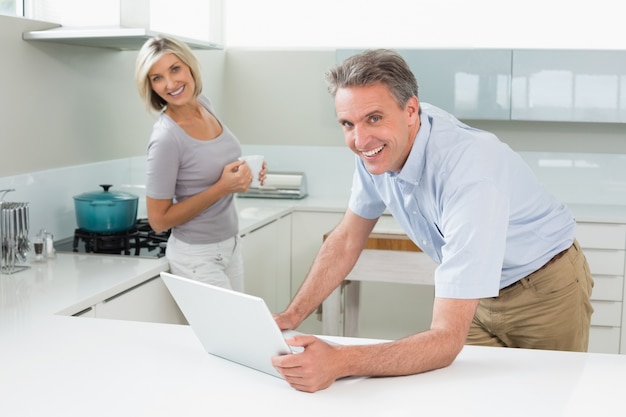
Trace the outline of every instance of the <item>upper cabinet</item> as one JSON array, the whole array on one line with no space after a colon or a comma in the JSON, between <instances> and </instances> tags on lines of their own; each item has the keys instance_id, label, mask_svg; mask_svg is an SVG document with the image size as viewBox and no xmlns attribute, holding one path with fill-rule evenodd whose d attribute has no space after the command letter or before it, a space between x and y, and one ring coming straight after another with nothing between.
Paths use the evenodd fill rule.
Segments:
<instances>
[{"instance_id":1,"label":"upper cabinet","mask_svg":"<svg viewBox=\"0 0 626 417\"><path fill-rule=\"evenodd\" d=\"M146 40L159 34L167 34L173 36L186 43L193 49L222 49L222 0L177 0L175 8L169 0L100 0L96 2L88 2L81 0L32 0L31 14L34 19L56 23L57 27L46 30L24 32L23 39L29 41L42 41L121 50L139 50Z\"/></svg>"},{"instance_id":2,"label":"upper cabinet","mask_svg":"<svg viewBox=\"0 0 626 417\"><path fill-rule=\"evenodd\" d=\"M599 122L626 122L626 51L605 51L551 50L517 50L513 52L512 71L511 119L518 120Z\"/></svg>"},{"instance_id":3,"label":"upper cabinet","mask_svg":"<svg viewBox=\"0 0 626 417\"><path fill-rule=\"evenodd\" d=\"M458 49L405 49L399 51L409 64L418 81L420 100L442 108L461 119L490 120L517 120L626 123L626 51L536 50ZM337 50L337 62L362 50Z\"/></svg>"},{"instance_id":4,"label":"upper cabinet","mask_svg":"<svg viewBox=\"0 0 626 417\"><path fill-rule=\"evenodd\" d=\"M398 51L408 63L417 80L420 101L426 102L446 110L459 118L472 119L505 120L510 119L511 50L427 49L402 49ZM338 62L363 50L346 49L337 51Z\"/></svg>"},{"instance_id":5,"label":"upper cabinet","mask_svg":"<svg viewBox=\"0 0 626 417\"><path fill-rule=\"evenodd\" d=\"M153 37L166 33L138 27L131 28L115 26L107 27L73 27L69 28L61 26L44 30L24 32L23 39L27 41L41 41L91 47L110 49L123 51L126 50L139 50L146 41ZM194 38L189 38L176 35L166 34L174 37L180 41L186 43L191 49L208 50L223 49L222 45L212 42Z\"/></svg>"},{"instance_id":6,"label":"upper cabinet","mask_svg":"<svg viewBox=\"0 0 626 417\"><path fill-rule=\"evenodd\" d=\"M420 100L445 109L459 118L477 119L505 120L510 118L511 50L436 50L398 50L407 61L417 79Z\"/></svg>"}]
</instances>

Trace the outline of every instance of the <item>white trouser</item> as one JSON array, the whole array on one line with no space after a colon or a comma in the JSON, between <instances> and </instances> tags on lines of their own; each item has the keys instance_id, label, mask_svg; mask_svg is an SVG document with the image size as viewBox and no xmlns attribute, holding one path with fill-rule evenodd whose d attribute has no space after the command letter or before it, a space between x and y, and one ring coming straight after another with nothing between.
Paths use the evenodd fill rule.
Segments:
<instances>
[{"instance_id":1,"label":"white trouser","mask_svg":"<svg viewBox=\"0 0 626 417\"><path fill-rule=\"evenodd\" d=\"M244 291L244 272L240 238L236 236L221 242L210 244L188 244L177 239L171 234L168 240L166 251L166 257L169 261L170 269L173 274L242 292Z\"/></svg>"}]
</instances>

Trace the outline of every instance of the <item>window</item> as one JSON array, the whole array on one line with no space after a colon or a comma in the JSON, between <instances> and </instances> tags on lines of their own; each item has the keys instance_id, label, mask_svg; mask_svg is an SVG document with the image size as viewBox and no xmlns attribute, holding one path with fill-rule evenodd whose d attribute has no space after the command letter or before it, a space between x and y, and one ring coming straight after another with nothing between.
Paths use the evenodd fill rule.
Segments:
<instances>
[{"instance_id":1,"label":"window","mask_svg":"<svg viewBox=\"0 0 626 417\"><path fill-rule=\"evenodd\" d=\"M229 47L296 48L306 47L353 48L387 47L400 48L459 48L470 47L483 48L626 49L626 38L623 33L624 19L619 7L622 2L614 0L597 0L593 2L530 0L503 1L499 0L386 0L382 2L374 0L323 0L307 1L281 0L223 0L225 45Z\"/></svg>"},{"instance_id":2,"label":"window","mask_svg":"<svg viewBox=\"0 0 626 417\"><path fill-rule=\"evenodd\" d=\"M24 16L24 11L23 0L0 0L0 15L19 16Z\"/></svg>"}]
</instances>

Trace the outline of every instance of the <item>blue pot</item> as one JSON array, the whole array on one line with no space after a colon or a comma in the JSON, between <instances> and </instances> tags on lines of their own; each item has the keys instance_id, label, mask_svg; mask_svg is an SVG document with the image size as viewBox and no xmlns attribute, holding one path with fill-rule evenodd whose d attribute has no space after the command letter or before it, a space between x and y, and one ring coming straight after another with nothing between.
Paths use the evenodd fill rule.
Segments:
<instances>
[{"instance_id":1,"label":"blue pot","mask_svg":"<svg viewBox=\"0 0 626 417\"><path fill-rule=\"evenodd\" d=\"M109 191L112 185L100 185L104 191L85 192L74 197L75 211L78 228L82 229L89 232L108 233L127 231L135 227L137 218L138 202L138 197L130 193Z\"/></svg>"}]
</instances>

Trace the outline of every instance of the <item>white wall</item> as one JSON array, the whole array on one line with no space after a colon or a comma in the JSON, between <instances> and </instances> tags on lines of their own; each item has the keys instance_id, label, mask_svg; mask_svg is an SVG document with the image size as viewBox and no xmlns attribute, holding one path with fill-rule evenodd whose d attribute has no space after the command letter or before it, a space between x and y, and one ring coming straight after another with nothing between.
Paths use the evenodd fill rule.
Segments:
<instances>
[{"instance_id":1,"label":"white wall","mask_svg":"<svg viewBox=\"0 0 626 417\"><path fill-rule=\"evenodd\" d=\"M154 118L144 109L138 96L133 77L136 51L119 51L22 40L23 31L46 29L50 24L0 15L0 32L2 59L0 70L3 97L0 103L0 177L50 169L144 155ZM219 107L222 94L223 51L199 51L198 56L201 61L206 89Z\"/></svg>"}]
</instances>

